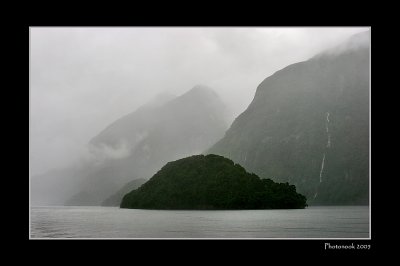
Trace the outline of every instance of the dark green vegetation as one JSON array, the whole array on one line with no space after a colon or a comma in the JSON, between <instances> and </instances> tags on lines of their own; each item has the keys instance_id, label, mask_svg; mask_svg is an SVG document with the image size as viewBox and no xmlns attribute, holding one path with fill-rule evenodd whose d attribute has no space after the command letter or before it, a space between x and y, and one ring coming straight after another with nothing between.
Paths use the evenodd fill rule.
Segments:
<instances>
[{"instance_id":1,"label":"dark green vegetation","mask_svg":"<svg viewBox=\"0 0 400 266\"><path fill-rule=\"evenodd\" d=\"M284 183L276 183L269 179L261 179L254 174L247 173L244 168L228 159L221 156L211 154L206 156L202 155L193 156L168 163L147 182L139 188L125 195L120 206L122 208L165 209L277 209L306 208L306 198L296 192L295 186Z\"/></svg>"},{"instance_id":2,"label":"dark green vegetation","mask_svg":"<svg viewBox=\"0 0 400 266\"><path fill-rule=\"evenodd\" d=\"M307 61L290 65L267 78L258 86L254 99L247 109L234 122L223 138L208 151L208 153L219 154L231 159L263 178L270 178L277 182L288 182L295 185L300 193L304 194L309 200L309 204L330 204L334 205L351 204L368 204L369 198L369 31L354 36L345 43L338 47L320 54Z\"/></svg>"},{"instance_id":3,"label":"dark green vegetation","mask_svg":"<svg viewBox=\"0 0 400 266\"><path fill-rule=\"evenodd\" d=\"M119 190L114 194L105 200L101 205L104 206L119 206L121 202L124 195L133 190L138 188L139 187L147 181L146 179L137 179L130 182L125 185Z\"/></svg>"}]
</instances>

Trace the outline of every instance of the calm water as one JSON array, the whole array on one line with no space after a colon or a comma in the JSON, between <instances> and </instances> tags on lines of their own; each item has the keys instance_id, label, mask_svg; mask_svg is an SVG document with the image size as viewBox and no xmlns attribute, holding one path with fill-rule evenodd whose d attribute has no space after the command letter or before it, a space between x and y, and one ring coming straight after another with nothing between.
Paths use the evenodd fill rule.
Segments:
<instances>
[{"instance_id":1,"label":"calm water","mask_svg":"<svg viewBox=\"0 0 400 266\"><path fill-rule=\"evenodd\" d=\"M331 206L329 207L311 207L300 210L252 210L230 211L168 211L152 210L120 209L116 207L31 207L31 238L38 238L369 238L369 206Z\"/></svg>"}]
</instances>

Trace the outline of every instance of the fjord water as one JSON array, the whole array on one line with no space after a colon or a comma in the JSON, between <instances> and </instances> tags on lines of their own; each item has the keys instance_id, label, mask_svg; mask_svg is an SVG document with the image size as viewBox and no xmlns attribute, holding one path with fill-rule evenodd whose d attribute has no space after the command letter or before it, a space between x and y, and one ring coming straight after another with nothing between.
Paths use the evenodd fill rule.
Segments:
<instances>
[{"instance_id":1,"label":"fjord water","mask_svg":"<svg viewBox=\"0 0 400 266\"><path fill-rule=\"evenodd\" d=\"M369 238L369 206L314 206L304 209L282 210L252 210L218 211L187 211L163 210L121 209L117 207L67 207L54 206L50 207L31 207L31 221L30 230L31 238Z\"/></svg>"}]
</instances>

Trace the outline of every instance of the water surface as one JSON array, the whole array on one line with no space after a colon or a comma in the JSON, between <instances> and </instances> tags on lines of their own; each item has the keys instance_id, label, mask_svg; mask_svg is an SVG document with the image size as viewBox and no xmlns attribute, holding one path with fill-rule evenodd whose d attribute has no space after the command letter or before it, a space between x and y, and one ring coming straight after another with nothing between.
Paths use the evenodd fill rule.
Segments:
<instances>
[{"instance_id":1,"label":"water surface","mask_svg":"<svg viewBox=\"0 0 400 266\"><path fill-rule=\"evenodd\" d=\"M287 210L252 210L218 211L185 211L155 210L121 209L117 207L79 207L54 206L50 207L31 207L31 238L369 238L369 206L337 206L309 207L305 209Z\"/></svg>"}]
</instances>

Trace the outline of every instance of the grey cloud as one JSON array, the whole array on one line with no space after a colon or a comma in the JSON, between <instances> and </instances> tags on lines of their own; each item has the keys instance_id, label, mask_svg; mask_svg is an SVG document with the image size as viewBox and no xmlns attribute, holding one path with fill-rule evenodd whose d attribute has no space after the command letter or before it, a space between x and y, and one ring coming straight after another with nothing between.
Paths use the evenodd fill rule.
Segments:
<instances>
[{"instance_id":1,"label":"grey cloud","mask_svg":"<svg viewBox=\"0 0 400 266\"><path fill-rule=\"evenodd\" d=\"M49 169L67 165L87 155L87 142L116 119L137 109L160 93L165 92L180 95L197 84L203 84L214 88L231 110L231 120L246 108L252 99L257 86L263 79L289 64L307 59L326 48L338 43L352 34L366 30L365 28L213 28L79 28L35 27L30 29L30 73L31 159L32 173L40 173Z\"/></svg>"}]
</instances>

